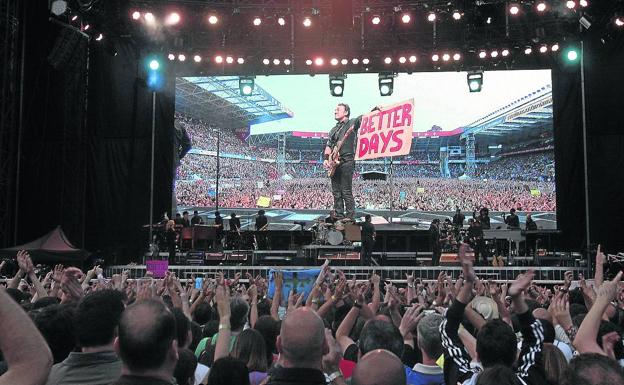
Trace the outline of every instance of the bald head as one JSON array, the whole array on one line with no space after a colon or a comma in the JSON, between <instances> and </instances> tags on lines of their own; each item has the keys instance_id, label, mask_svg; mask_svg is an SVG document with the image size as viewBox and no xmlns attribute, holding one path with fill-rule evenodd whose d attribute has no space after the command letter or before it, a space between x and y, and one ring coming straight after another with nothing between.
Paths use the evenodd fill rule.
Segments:
<instances>
[{"instance_id":1,"label":"bald head","mask_svg":"<svg viewBox=\"0 0 624 385\"><path fill-rule=\"evenodd\" d=\"M404 367L400 359L390 351L379 349L370 352L361 357L357 365L354 370L352 377L352 385L406 385L406 375Z\"/></svg>"},{"instance_id":2,"label":"bald head","mask_svg":"<svg viewBox=\"0 0 624 385\"><path fill-rule=\"evenodd\" d=\"M325 341L324 328L324 324L321 318L313 311L306 307L302 307L288 314L282 323L280 333L278 337L278 349L288 363L297 367L305 367L320 365L323 354L328 350Z\"/></svg>"}]
</instances>

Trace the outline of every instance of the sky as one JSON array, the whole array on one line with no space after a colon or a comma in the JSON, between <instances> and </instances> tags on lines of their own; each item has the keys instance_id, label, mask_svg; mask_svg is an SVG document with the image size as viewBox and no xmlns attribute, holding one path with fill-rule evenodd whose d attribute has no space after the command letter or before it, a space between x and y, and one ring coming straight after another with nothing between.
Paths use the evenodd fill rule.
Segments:
<instances>
[{"instance_id":1,"label":"sky","mask_svg":"<svg viewBox=\"0 0 624 385\"><path fill-rule=\"evenodd\" d=\"M251 126L251 134L293 131L327 132L334 126L333 111L338 103L350 104L352 117L369 112L376 105L389 105L413 98L415 105L414 131L420 132L427 131L434 125L440 126L445 132L467 125L489 113L547 85L551 85L551 70L532 70L516 71L484 71L482 92L470 93L468 89L465 72L433 72L406 74L399 74L394 80L394 91L391 96L383 97L379 95L377 74L347 74L343 97L334 97L330 95L328 75L286 75L258 76L254 82L295 113L291 118Z\"/></svg>"}]
</instances>

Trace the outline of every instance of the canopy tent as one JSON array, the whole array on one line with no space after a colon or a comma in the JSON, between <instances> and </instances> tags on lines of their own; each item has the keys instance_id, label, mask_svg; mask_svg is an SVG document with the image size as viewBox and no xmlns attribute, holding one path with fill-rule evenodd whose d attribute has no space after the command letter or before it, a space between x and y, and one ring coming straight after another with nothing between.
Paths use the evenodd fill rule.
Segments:
<instances>
[{"instance_id":1,"label":"canopy tent","mask_svg":"<svg viewBox=\"0 0 624 385\"><path fill-rule=\"evenodd\" d=\"M62 262L78 264L82 263L90 254L88 251L77 248L69 241L60 226L59 226L47 234L37 239L27 243L9 248L1 249L0 256L15 256L18 250L23 250L28 251L34 263L53 263Z\"/></svg>"}]
</instances>

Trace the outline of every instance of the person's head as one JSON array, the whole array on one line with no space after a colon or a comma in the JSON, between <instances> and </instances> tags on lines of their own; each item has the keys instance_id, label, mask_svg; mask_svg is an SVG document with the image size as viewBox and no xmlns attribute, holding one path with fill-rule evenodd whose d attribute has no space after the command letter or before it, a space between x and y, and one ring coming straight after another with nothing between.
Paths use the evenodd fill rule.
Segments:
<instances>
[{"instance_id":1,"label":"person's head","mask_svg":"<svg viewBox=\"0 0 624 385\"><path fill-rule=\"evenodd\" d=\"M231 218L235 218L236 217L236 213L232 212L230 215Z\"/></svg>"},{"instance_id":2,"label":"person's head","mask_svg":"<svg viewBox=\"0 0 624 385\"><path fill-rule=\"evenodd\" d=\"M192 341L192 336L190 328L190 321L188 318L180 308L173 308L171 310L175 318L176 326L176 337L178 344L178 348L188 348L188 347Z\"/></svg>"},{"instance_id":3,"label":"person's head","mask_svg":"<svg viewBox=\"0 0 624 385\"><path fill-rule=\"evenodd\" d=\"M267 372L267 365L266 344L261 334L257 331L253 329L246 329L238 335L231 356L245 362L249 371Z\"/></svg>"},{"instance_id":4,"label":"person's head","mask_svg":"<svg viewBox=\"0 0 624 385\"><path fill-rule=\"evenodd\" d=\"M459 207L456 207L456 213L459 214L461 213L461 211Z\"/></svg>"},{"instance_id":5,"label":"person's head","mask_svg":"<svg viewBox=\"0 0 624 385\"><path fill-rule=\"evenodd\" d=\"M542 358L545 377L549 384L555 385L560 383L562 377L568 363L562 351L551 343L544 343L542 351Z\"/></svg>"},{"instance_id":6,"label":"person's head","mask_svg":"<svg viewBox=\"0 0 624 385\"><path fill-rule=\"evenodd\" d=\"M484 368L496 365L503 365L511 367L515 363L517 348L517 339L511 327L506 323L499 319L493 319L485 324L479 331L477 335L476 350L480 361Z\"/></svg>"},{"instance_id":7,"label":"person's head","mask_svg":"<svg viewBox=\"0 0 624 385\"><path fill-rule=\"evenodd\" d=\"M513 215L515 215L516 211L516 210L515 208L511 208L510 210L510 214Z\"/></svg>"},{"instance_id":8,"label":"person's head","mask_svg":"<svg viewBox=\"0 0 624 385\"><path fill-rule=\"evenodd\" d=\"M336 210L332 209L330 212L330 217L334 217L338 214L336 214Z\"/></svg>"},{"instance_id":9,"label":"person's head","mask_svg":"<svg viewBox=\"0 0 624 385\"><path fill-rule=\"evenodd\" d=\"M181 219L181 215L178 211L175 216L175 218L179 219L180 217Z\"/></svg>"},{"instance_id":10,"label":"person's head","mask_svg":"<svg viewBox=\"0 0 624 385\"><path fill-rule=\"evenodd\" d=\"M40 310L34 317L34 322L37 327L46 341L53 355L54 363L63 361L75 347L75 332L74 328L75 306L65 304L63 305L54 305L48 306Z\"/></svg>"},{"instance_id":11,"label":"person's head","mask_svg":"<svg viewBox=\"0 0 624 385\"><path fill-rule=\"evenodd\" d=\"M529 212L527 215L526 213L526 221L528 221L532 220L532 216Z\"/></svg>"},{"instance_id":12,"label":"person's head","mask_svg":"<svg viewBox=\"0 0 624 385\"><path fill-rule=\"evenodd\" d=\"M187 219L189 214L188 211L184 211L183 213L183 217L186 219Z\"/></svg>"},{"instance_id":13,"label":"person's head","mask_svg":"<svg viewBox=\"0 0 624 385\"><path fill-rule=\"evenodd\" d=\"M234 330L242 330L247 321L248 317L249 310L249 306L247 302L241 298L233 298L230 302L230 309L231 313L230 317L231 329Z\"/></svg>"},{"instance_id":14,"label":"person's head","mask_svg":"<svg viewBox=\"0 0 624 385\"><path fill-rule=\"evenodd\" d=\"M258 331L262 336L265 342L266 351L267 355L267 362L269 366L272 361L272 354L277 353L276 346L276 341L279 331L278 322L269 315L266 315L259 317L254 326L254 329Z\"/></svg>"},{"instance_id":15,"label":"person's head","mask_svg":"<svg viewBox=\"0 0 624 385\"><path fill-rule=\"evenodd\" d=\"M208 384L213 385L249 385L249 375L245 363L235 358L229 356L216 360L210 368L208 379Z\"/></svg>"},{"instance_id":16,"label":"person's head","mask_svg":"<svg viewBox=\"0 0 624 385\"><path fill-rule=\"evenodd\" d=\"M474 219L470 218L468 221L469 226L473 226L476 222L475 223Z\"/></svg>"},{"instance_id":17,"label":"person's head","mask_svg":"<svg viewBox=\"0 0 624 385\"><path fill-rule=\"evenodd\" d=\"M194 216L198 216L199 215L197 210L194 210L193 214Z\"/></svg>"},{"instance_id":18,"label":"person's head","mask_svg":"<svg viewBox=\"0 0 624 385\"><path fill-rule=\"evenodd\" d=\"M178 385L194 385L195 381L195 372L197 365L197 360L194 354L191 350L185 348L180 350L178 354L179 358L175 367L174 373L173 375Z\"/></svg>"},{"instance_id":19,"label":"person's head","mask_svg":"<svg viewBox=\"0 0 624 385\"><path fill-rule=\"evenodd\" d=\"M437 360L438 358L443 352L439 327L444 319L441 315L435 314L431 314L424 317L417 325L417 343L423 355L427 356L433 360Z\"/></svg>"},{"instance_id":20,"label":"person's head","mask_svg":"<svg viewBox=\"0 0 624 385\"><path fill-rule=\"evenodd\" d=\"M522 385L515 372L511 367L504 365L497 365L486 368L483 372L479 373L476 381L476 385Z\"/></svg>"},{"instance_id":21,"label":"person's head","mask_svg":"<svg viewBox=\"0 0 624 385\"><path fill-rule=\"evenodd\" d=\"M367 222L371 222L371 216L370 214L366 214L365 217L365 221Z\"/></svg>"},{"instance_id":22,"label":"person's head","mask_svg":"<svg viewBox=\"0 0 624 385\"><path fill-rule=\"evenodd\" d=\"M406 385L406 373L400 358L391 352L383 349L376 349L366 354L359 359L352 375L352 385L374 385L378 384L391 385Z\"/></svg>"},{"instance_id":23,"label":"person's head","mask_svg":"<svg viewBox=\"0 0 624 385\"><path fill-rule=\"evenodd\" d=\"M281 366L290 367L320 368L322 356L328 352L329 348L325 340L324 324L321 318L313 311L305 307L296 310L287 315L282 322L280 333L276 341L276 345L277 349L280 354Z\"/></svg>"},{"instance_id":24,"label":"person's head","mask_svg":"<svg viewBox=\"0 0 624 385\"><path fill-rule=\"evenodd\" d=\"M590 353L588 354L582 354L576 357L570 362L561 379L560 385L603 385L624 384L624 373L622 369L616 361L597 353Z\"/></svg>"},{"instance_id":25,"label":"person's head","mask_svg":"<svg viewBox=\"0 0 624 385\"><path fill-rule=\"evenodd\" d=\"M172 229L175 227L175 221L173 220L168 220L166 224L166 228L167 230Z\"/></svg>"},{"instance_id":26,"label":"person's head","mask_svg":"<svg viewBox=\"0 0 624 385\"><path fill-rule=\"evenodd\" d=\"M342 121L349 118L350 114L350 108L348 104L343 103L339 103L336 107L334 114L335 120L340 121Z\"/></svg>"},{"instance_id":27,"label":"person's head","mask_svg":"<svg viewBox=\"0 0 624 385\"><path fill-rule=\"evenodd\" d=\"M258 215L265 215L265 210L259 210L258 213Z\"/></svg>"},{"instance_id":28,"label":"person's head","mask_svg":"<svg viewBox=\"0 0 624 385\"><path fill-rule=\"evenodd\" d=\"M221 216L219 211L216 211L215 213L215 217L220 217Z\"/></svg>"},{"instance_id":29,"label":"person's head","mask_svg":"<svg viewBox=\"0 0 624 385\"><path fill-rule=\"evenodd\" d=\"M153 371L173 372L178 357L175 317L162 301L154 300L143 300L133 304L125 309L120 320L118 336L115 341L114 346L115 350L121 358L124 366L130 373L141 373Z\"/></svg>"},{"instance_id":30,"label":"person's head","mask_svg":"<svg viewBox=\"0 0 624 385\"><path fill-rule=\"evenodd\" d=\"M213 311L212 307L206 302L202 302L197 306L193 312L192 316L194 321L201 325L204 325L211 320Z\"/></svg>"},{"instance_id":31,"label":"person's head","mask_svg":"<svg viewBox=\"0 0 624 385\"><path fill-rule=\"evenodd\" d=\"M102 290L93 292L87 295L80 301L76 310L75 325L76 341L80 347L95 347L109 345L113 343L119 321L124 310L123 295L121 292L114 290Z\"/></svg>"},{"instance_id":32,"label":"person's head","mask_svg":"<svg viewBox=\"0 0 624 385\"><path fill-rule=\"evenodd\" d=\"M362 329L358 343L359 351L362 356L371 351L378 349L388 350L397 356L401 357L404 349L403 338L398 328L391 322L379 320L371 320L366 323Z\"/></svg>"},{"instance_id":33,"label":"person's head","mask_svg":"<svg viewBox=\"0 0 624 385\"><path fill-rule=\"evenodd\" d=\"M485 207L484 207L480 209L480 213L482 216L486 216L489 215L489 209Z\"/></svg>"}]
</instances>

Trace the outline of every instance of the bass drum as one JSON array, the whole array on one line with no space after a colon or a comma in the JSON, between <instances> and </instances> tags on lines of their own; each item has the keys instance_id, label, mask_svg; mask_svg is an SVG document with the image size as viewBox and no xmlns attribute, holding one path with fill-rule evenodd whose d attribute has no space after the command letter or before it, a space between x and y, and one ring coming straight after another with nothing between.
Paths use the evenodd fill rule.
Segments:
<instances>
[{"instance_id":1,"label":"bass drum","mask_svg":"<svg viewBox=\"0 0 624 385\"><path fill-rule=\"evenodd\" d=\"M334 246L342 244L343 240L343 235L340 231L334 230L329 230L326 236L326 239L327 243Z\"/></svg>"}]
</instances>

